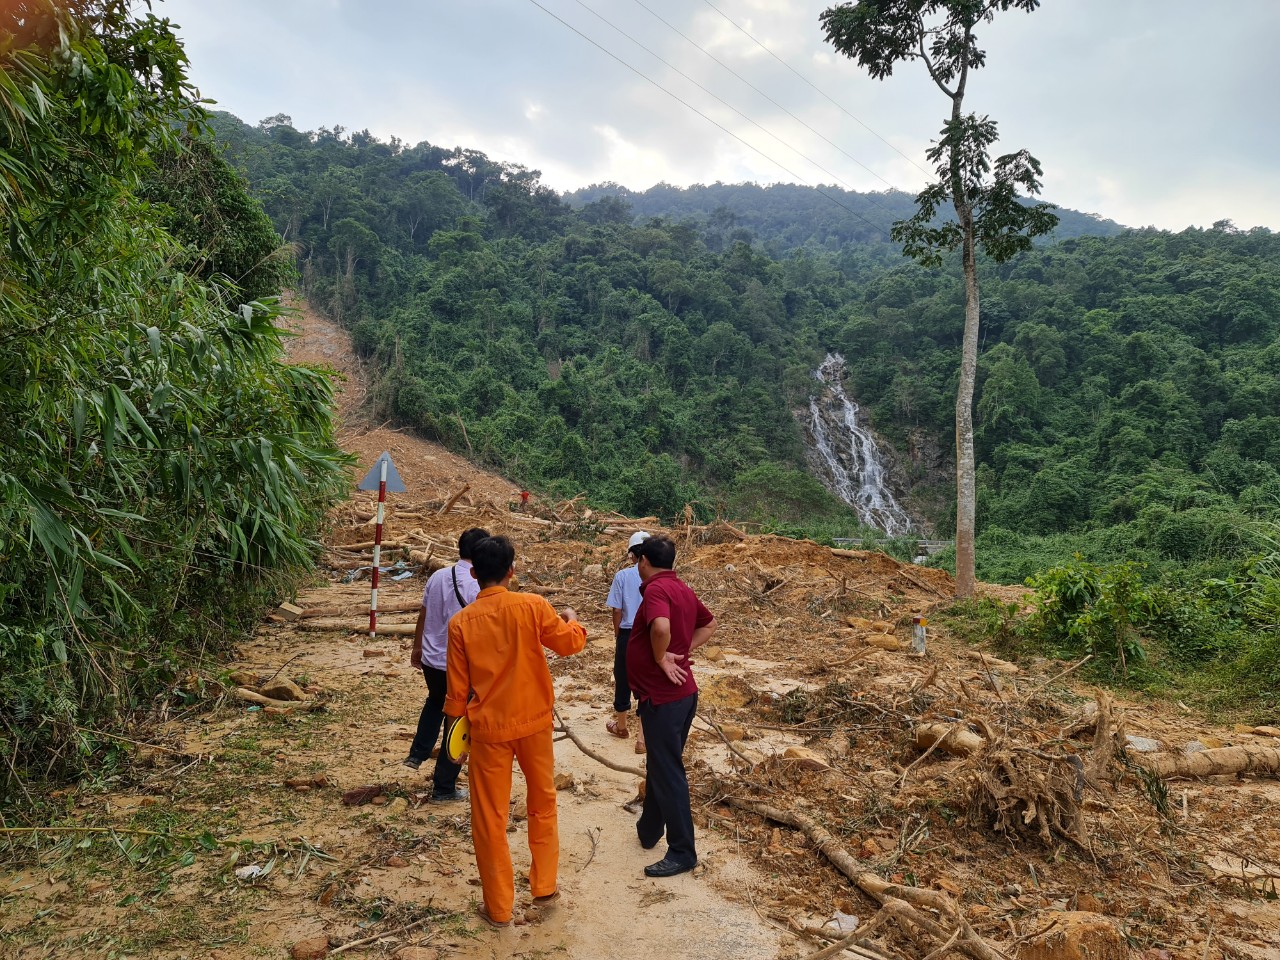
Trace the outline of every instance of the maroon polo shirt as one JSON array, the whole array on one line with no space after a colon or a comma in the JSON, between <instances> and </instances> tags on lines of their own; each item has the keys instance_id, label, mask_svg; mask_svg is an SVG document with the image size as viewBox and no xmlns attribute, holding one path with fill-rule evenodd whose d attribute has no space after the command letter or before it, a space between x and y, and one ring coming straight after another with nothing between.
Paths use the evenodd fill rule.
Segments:
<instances>
[{"instance_id":1,"label":"maroon polo shirt","mask_svg":"<svg viewBox=\"0 0 1280 960\"><path fill-rule=\"evenodd\" d=\"M698 688L693 677L691 665L683 660L690 652L690 645L694 631L712 622L713 616L692 591L672 570L658 572L640 587L643 599L635 618L627 645L627 681L638 698L659 705L676 701L696 693ZM649 627L653 620L665 617L671 622L671 637L669 649L689 674L683 684L674 685L654 660Z\"/></svg>"}]
</instances>

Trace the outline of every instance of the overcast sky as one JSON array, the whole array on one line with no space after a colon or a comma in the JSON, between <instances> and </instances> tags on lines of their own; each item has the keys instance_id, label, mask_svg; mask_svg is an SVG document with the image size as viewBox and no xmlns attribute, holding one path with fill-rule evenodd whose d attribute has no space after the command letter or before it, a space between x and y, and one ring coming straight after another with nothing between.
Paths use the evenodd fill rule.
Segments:
<instances>
[{"instance_id":1,"label":"overcast sky","mask_svg":"<svg viewBox=\"0 0 1280 960\"><path fill-rule=\"evenodd\" d=\"M303 131L337 125L407 142L467 147L542 171L544 183L561 191L609 180L640 190L660 181L681 185L722 181L830 183L856 190L919 189L926 180L924 152L948 115L950 102L927 79L922 64L905 64L886 81L875 81L823 42L818 16L833 0L182 0L161 0L155 11L177 23L201 94L250 124L283 112ZM989 64L971 78L965 106L1000 122L1000 151L1028 148L1044 166L1044 200L1130 224L1178 230L1230 218L1241 229L1261 225L1280 231L1280 108L1277 104L1275 38L1280 35L1280 0L1047 0L1036 13L1006 12L979 33Z\"/></svg>"}]
</instances>

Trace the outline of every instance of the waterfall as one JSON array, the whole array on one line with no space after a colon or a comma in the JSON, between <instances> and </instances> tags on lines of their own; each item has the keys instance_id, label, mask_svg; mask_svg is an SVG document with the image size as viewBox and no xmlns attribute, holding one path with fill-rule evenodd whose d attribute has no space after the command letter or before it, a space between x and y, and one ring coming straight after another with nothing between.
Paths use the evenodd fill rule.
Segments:
<instances>
[{"instance_id":1,"label":"waterfall","mask_svg":"<svg viewBox=\"0 0 1280 960\"><path fill-rule=\"evenodd\" d=\"M845 360L841 354L828 354L813 375L822 386L819 396L811 396L809 402L810 428L815 450L829 476L829 486L837 496L854 507L862 521L892 537L908 535L914 525L912 519L896 500L885 484L885 470L875 439L858 422L858 407L843 391Z\"/></svg>"}]
</instances>

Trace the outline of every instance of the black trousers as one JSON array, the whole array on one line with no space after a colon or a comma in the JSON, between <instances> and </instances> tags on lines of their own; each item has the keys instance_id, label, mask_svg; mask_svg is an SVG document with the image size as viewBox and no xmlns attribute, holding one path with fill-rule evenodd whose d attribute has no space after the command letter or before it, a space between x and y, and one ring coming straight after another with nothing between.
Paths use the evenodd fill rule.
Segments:
<instances>
[{"instance_id":1,"label":"black trousers","mask_svg":"<svg viewBox=\"0 0 1280 960\"><path fill-rule=\"evenodd\" d=\"M691 867L697 863L688 781L683 761L683 752L696 711L697 693L677 701L656 706L646 699L641 701L638 710L647 747L645 799L637 830L641 844L647 848L656 844L665 834L668 845L666 857Z\"/></svg>"},{"instance_id":2,"label":"black trousers","mask_svg":"<svg viewBox=\"0 0 1280 960\"><path fill-rule=\"evenodd\" d=\"M447 672L423 664L422 670L428 689L428 694L420 715L415 736L408 756L421 762L429 759L439 737L443 723L443 706L447 692ZM456 786L456 781L461 767L450 760L442 743L436 763L433 778L433 792L452 792Z\"/></svg>"},{"instance_id":3,"label":"black trousers","mask_svg":"<svg viewBox=\"0 0 1280 960\"><path fill-rule=\"evenodd\" d=\"M631 705L631 691L628 681L626 663L627 649L631 628L620 628L616 633L613 673L615 685L614 710L619 713L627 712Z\"/></svg>"}]
</instances>

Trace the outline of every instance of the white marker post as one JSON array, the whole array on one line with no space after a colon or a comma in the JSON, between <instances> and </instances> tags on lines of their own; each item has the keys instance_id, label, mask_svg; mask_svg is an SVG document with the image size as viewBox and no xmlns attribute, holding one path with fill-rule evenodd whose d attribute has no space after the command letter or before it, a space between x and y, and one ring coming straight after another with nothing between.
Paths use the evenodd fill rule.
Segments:
<instances>
[{"instance_id":1,"label":"white marker post","mask_svg":"<svg viewBox=\"0 0 1280 960\"><path fill-rule=\"evenodd\" d=\"M371 639L376 639L378 590L380 569L380 551L384 519L384 506L387 492L406 492L407 490L396 469L388 452L383 452L378 461L357 487L368 492L376 489L378 493L375 533L373 552L372 585L370 606L369 635Z\"/></svg>"}]
</instances>

